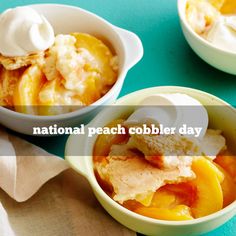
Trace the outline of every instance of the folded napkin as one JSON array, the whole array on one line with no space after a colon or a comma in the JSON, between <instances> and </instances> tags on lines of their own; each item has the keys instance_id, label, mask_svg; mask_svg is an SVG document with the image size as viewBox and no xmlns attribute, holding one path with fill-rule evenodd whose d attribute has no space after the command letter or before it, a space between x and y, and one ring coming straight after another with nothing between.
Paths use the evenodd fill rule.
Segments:
<instances>
[{"instance_id":1,"label":"folded napkin","mask_svg":"<svg viewBox=\"0 0 236 236\"><path fill-rule=\"evenodd\" d=\"M17 137L8 134L4 128L0 127L0 236L49 236L53 235L62 236L68 235L72 236L85 235L93 235L134 236L136 233L129 230L110 217L102 208L96 199L86 179L71 169L68 169L68 166L64 160L50 154L38 147Z\"/></svg>"},{"instance_id":2,"label":"folded napkin","mask_svg":"<svg viewBox=\"0 0 236 236\"><path fill-rule=\"evenodd\" d=\"M44 183L66 169L69 168L66 162L62 159L58 157L51 155L42 149L30 143L12 135L9 135L4 128L0 127L0 187L14 199L19 202L25 201L31 197Z\"/></svg>"},{"instance_id":3,"label":"folded napkin","mask_svg":"<svg viewBox=\"0 0 236 236\"><path fill-rule=\"evenodd\" d=\"M136 236L135 232L129 230L110 217L100 205L96 199L87 180L71 169L69 169L50 180L31 198L25 202L19 203L15 201L0 189L0 236L50 236L54 235L59 236L66 236L64 235L75 236L81 235L96 236L98 235L103 236Z\"/></svg>"}]
</instances>

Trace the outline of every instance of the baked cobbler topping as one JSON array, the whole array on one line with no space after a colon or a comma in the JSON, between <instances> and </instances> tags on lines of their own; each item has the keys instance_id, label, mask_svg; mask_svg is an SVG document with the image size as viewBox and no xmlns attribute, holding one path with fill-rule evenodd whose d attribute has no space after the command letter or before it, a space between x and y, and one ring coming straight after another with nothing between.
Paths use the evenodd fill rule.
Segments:
<instances>
[{"instance_id":1,"label":"baked cobbler topping","mask_svg":"<svg viewBox=\"0 0 236 236\"><path fill-rule=\"evenodd\" d=\"M128 209L142 215L153 218L164 220L189 220L205 216L218 211L230 204L236 199L236 158L229 152L225 138L220 130L212 129L207 128L203 137L190 137L178 134L135 134L127 132L122 134L112 135L104 134L99 135L95 143L93 155L94 167L95 174L99 184L103 189L112 199ZM132 122L137 126L143 124L145 114L152 118L153 121L158 120L158 113L154 112L151 106L151 113L147 111L141 115L136 111L143 108L138 107L128 118L115 120L105 126L108 127L116 127L120 125L124 127L130 126ZM156 109L160 111L159 104ZM166 108L162 106L162 112ZM199 108L199 112L204 111Z\"/></svg>"}]
</instances>

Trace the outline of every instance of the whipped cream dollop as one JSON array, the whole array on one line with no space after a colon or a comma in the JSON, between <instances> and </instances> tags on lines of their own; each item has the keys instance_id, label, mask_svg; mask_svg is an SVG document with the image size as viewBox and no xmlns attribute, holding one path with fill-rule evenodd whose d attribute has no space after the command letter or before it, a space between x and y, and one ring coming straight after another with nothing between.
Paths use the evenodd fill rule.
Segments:
<instances>
[{"instance_id":1,"label":"whipped cream dollop","mask_svg":"<svg viewBox=\"0 0 236 236\"><path fill-rule=\"evenodd\" d=\"M208 124L208 114L204 106L197 100L185 94L176 93L174 94L158 94L149 96L141 101L138 108L128 117L124 124L127 126L145 124L149 125L153 124L157 126L162 125L165 127L175 127L178 134L178 129L184 125L188 127L197 127L201 128L201 132L198 138L203 138L207 130Z\"/></svg>"},{"instance_id":2,"label":"whipped cream dollop","mask_svg":"<svg viewBox=\"0 0 236 236\"><path fill-rule=\"evenodd\" d=\"M29 7L18 7L16 8L7 10L0 15L0 53L5 56L11 57L24 56L46 50L54 43L54 32L53 28L45 17L36 12L35 10Z\"/></svg>"},{"instance_id":3,"label":"whipped cream dollop","mask_svg":"<svg viewBox=\"0 0 236 236\"><path fill-rule=\"evenodd\" d=\"M236 16L220 16L215 22L206 35L206 39L210 42L215 46L221 49L226 50L232 52L236 52Z\"/></svg>"}]
</instances>

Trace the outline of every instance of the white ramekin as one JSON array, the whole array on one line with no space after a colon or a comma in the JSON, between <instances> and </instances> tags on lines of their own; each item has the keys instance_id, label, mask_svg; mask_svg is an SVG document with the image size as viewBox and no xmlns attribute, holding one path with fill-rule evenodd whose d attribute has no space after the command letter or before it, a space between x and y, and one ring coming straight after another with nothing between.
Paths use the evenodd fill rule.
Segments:
<instances>
[{"instance_id":1,"label":"white ramekin","mask_svg":"<svg viewBox=\"0 0 236 236\"><path fill-rule=\"evenodd\" d=\"M197 34L190 26L187 21L186 16L186 6L187 0L178 0L178 12L182 29L185 37L190 46L196 54L206 62L212 66L218 69L228 73L236 75L236 53L231 52L220 49L216 47L206 40Z\"/></svg>"},{"instance_id":2,"label":"white ramekin","mask_svg":"<svg viewBox=\"0 0 236 236\"><path fill-rule=\"evenodd\" d=\"M38 12L42 14L47 18L54 28L56 34L63 33L80 32L89 33L104 39L113 47L119 58L119 72L117 81L108 93L90 106L70 113L54 116L37 116L18 113L7 109L3 107L0 107L0 124L1 124L15 131L26 134L32 135L32 127L47 127L56 124L60 127L74 126L82 123L86 123L93 118L102 107L104 105L113 103L118 97L128 70L136 64L143 57L143 49L142 44L138 36L133 33L115 26L98 16L80 8L66 5L54 4L38 4L29 6L32 7Z\"/></svg>"},{"instance_id":3,"label":"white ramekin","mask_svg":"<svg viewBox=\"0 0 236 236\"><path fill-rule=\"evenodd\" d=\"M113 217L122 224L131 229L146 235L164 236L190 236L195 235L197 236L210 231L218 227L234 216L236 213L236 201L225 208L213 214L197 219L186 221L170 221L158 220L139 215L123 207L110 198L102 189L99 185L94 174L93 163L92 159L93 149L97 136L97 135L87 139L87 135L71 135L67 142L65 154L66 159L69 163L76 171L84 176L89 182L97 199L108 212ZM228 146L235 152L236 150L236 110L228 104L217 97L201 91L183 87L168 87L157 87L141 90L130 94L118 99L114 106L118 105L115 110L108 108L105 109L97 115L95 119L88 124L91 127L103 127L111 121L124 116L130 109L130 105L137 105L145 98L153 94L166 93L182 93L193 97L201 102L206 107L209 117L210 127L223 130L224 134L227 139Z\"/></svg>"}]
</instances>

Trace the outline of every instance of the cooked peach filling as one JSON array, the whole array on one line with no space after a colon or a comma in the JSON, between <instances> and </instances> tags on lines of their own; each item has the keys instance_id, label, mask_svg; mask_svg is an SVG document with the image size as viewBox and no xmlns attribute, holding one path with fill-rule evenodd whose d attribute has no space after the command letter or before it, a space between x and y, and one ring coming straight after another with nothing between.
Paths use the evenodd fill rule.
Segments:
<instances>
[{"instance_id":1,"label":"cooked peach filling","mask_svg":"<svg viewBox=\"0 0 236 236\"><path fill-rule=\"evenodd\" d=\"M188 0L186 6L186 18L189 24L194 31L199 34L204 36L204 35L214 23L221 15L231 15L236 13L236 1L232 0Z\"/></svg>"},{"instance_id":2,"label":"cooked peach filling","mask_svg":"<svg viewBox=\"0 0 236 236\"><path fill-rule=\"evenodd\" d=\"M164 220L178 221L195 219L209 215L218 211L232 203L236 198L236 158L228 153L224 137L219 130L208 130L204 142L209 145L212 153L217 154L214 156L205 156L206 144L202 150L202 145L190 139L176 135L132 135L128 134L116 135L99 135L95 143L93 156L95 174L99 184L108 195L114 200L126 208L141 215L157 219ZM107 127L115 127L119 124L123 125L124 119L113 120ZM167 156L168 151L173 151L176 147L176 153L182 153L182 156Z\"/></svg>"},{"instance_id":3,"label":"cooked peach filling","mask_svg":"<svg viewBox=\"0 0 236 236\"><path fill-rule=\"evenodd\" d=\"M0 105L12 108L20 113L39 115L54 115L71 111L78 108L78 106L84 106L92 104L104 95L112 86L117 81L118 67L117 57L104 42L91 35L82 33L73 33L69 35L57 35L53 46L46 51L35 55L11 58L0 55Z\"/></svg>"}]
</instances>

